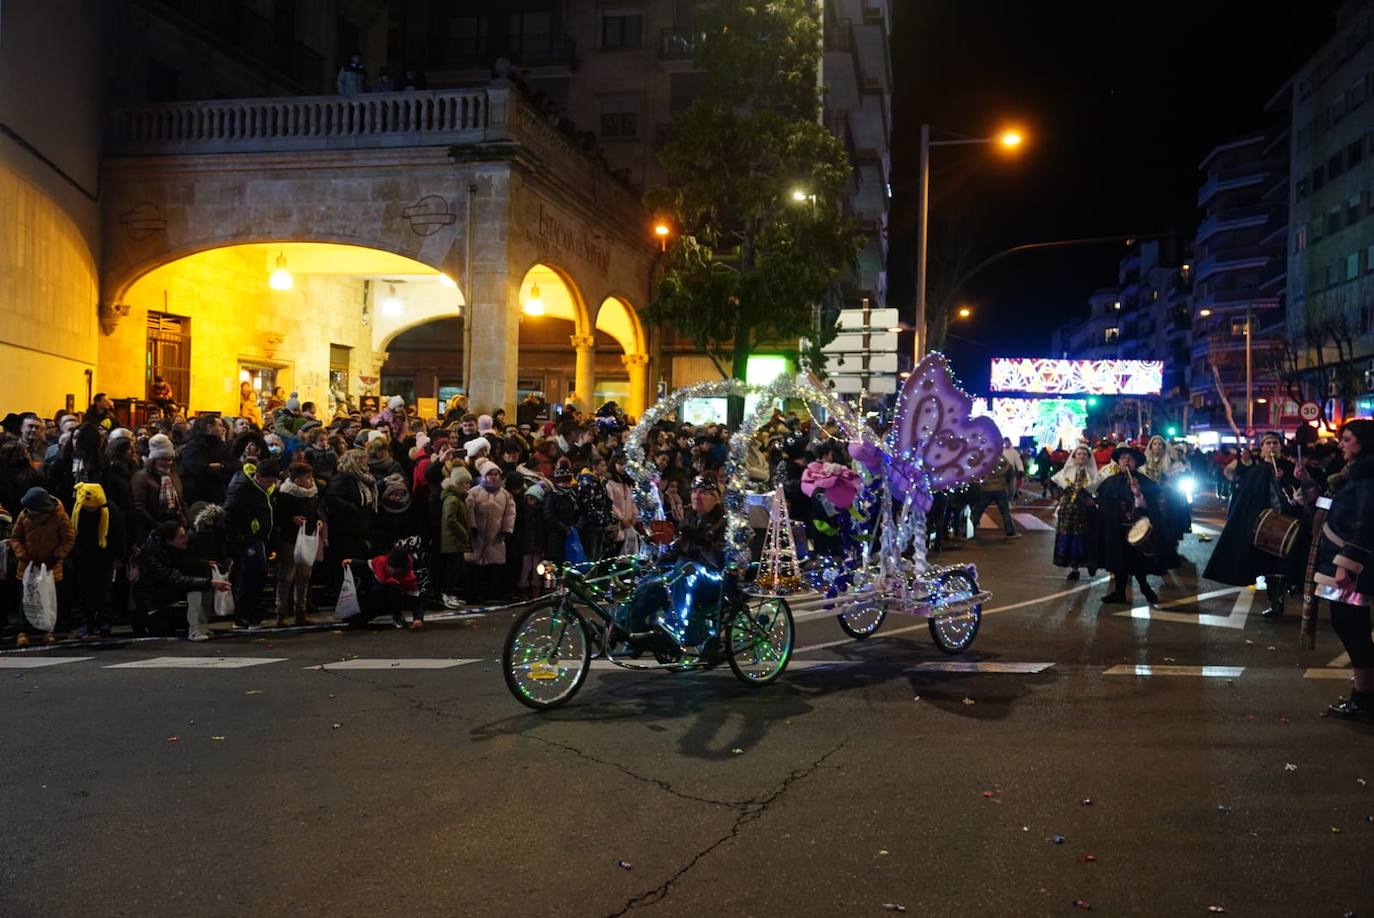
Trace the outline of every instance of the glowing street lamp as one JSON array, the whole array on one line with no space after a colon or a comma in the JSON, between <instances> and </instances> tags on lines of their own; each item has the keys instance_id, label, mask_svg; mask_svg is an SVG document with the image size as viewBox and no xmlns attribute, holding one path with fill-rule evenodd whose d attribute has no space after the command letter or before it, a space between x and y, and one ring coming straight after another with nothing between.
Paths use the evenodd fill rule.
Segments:
<instances>
[{"instance_id":1,"label":"glowing street lamp","mask_svg":"<svg viewBox=\"0 0 1374 918\"><path fill-rule=\"evenodd\" d=\"M1198 313L1201 318L1206 318L1212 316L1212 310L1208 308L1203 308Z\"/></svg>"},{"instance_id":2,"label":"glowing street lamp","mask_svg":"<svg viewBox=\"0 0 1374 918\"><path fill-rule=\"evenodd\" d=\"M545 305L540 296L540 290L537 284L531 287L530 294L523 305L522 309L525 314L532 317L537 317L545 315L546 310Z\"/></svg>"},{"instance_id":3,"label":"glowing street lamp","mask_svg":"<svg viewBox=\"0 0 1374 918\"><path fill-rule=\"evenodd\" d=\"M670 227L664 222L660 221L654 225L653 232L658 238L660 242L661 251L666 252L667 240L671 232Z\"/></svg>"},{"instance_id":4,"label":"glowing street lamp","mask_svg":"<svg viewBox=\"0 0 1374 918\"><path fill-rule=\"evenodd\" d=\"M276 268L270 273L269 284L272 290L287 291L293 288L293 277L287 269L284 253L279 253L276 262Z\"/></svg>"},{"instance_id":5,"label":"glowing street lamp","mask_svg":"<svg viewBox=\"0 0 1374 918\"><path fill-rule=\"evenodd\" d=\"M968 319L972 316L973 312L969 306L959 307L956 314L959 319Z\"/></svg>"},{"instance_id":6,"label":"glowing street lamp","mask_svg":"<svg viewBox=\"0 0 1374 918\"><path fill-rule=\"evenodd\" d=\"M1007 129L998 136L997 140L999 144L1006 148L1017 148L1022 144L1024 139L1022 134L1018 131L1014 129Z\"/></svg>"}]
</instances>

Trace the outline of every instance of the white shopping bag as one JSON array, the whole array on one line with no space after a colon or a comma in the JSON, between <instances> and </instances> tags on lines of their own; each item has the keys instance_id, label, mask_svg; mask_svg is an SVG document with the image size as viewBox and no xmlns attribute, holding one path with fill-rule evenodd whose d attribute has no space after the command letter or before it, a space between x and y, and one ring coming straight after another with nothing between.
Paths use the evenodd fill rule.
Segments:
<instances>
[{"instance_id":1,"label":"white shopping bag","mask_svg":"<svg viewBox=\"0 0 1374 918\"><path fill-rule=\"evenodd\" d=\"M345 566L342 587L334 611L334 618L340 621L348 619L360 614L361 610L355 581L351 566Z\"/></svg>"},{"instance_id":2,"label":"white shopping bag","mask_svg":"<svg viewBox=\"0 0 1374 918\"><path fill-rule=\"evenodd\" d=\"M314 535L308 535L304 526L298 528L298 533L295 543L293 555L294 560L297 565L311 566L319 559L320 545L320 538L318 532Z\"/></svg>"},{"instance_id":3,"label":"white shopping bag","mask_svg":"<svg viewBox=\"0 0 1374 918\"><path fill-rule=\"evenodd\" d=\"M624 538L622 554L626 556L638 556L640 545L639 533L633 528L626 528L624 531Z\"/></svg>"},{"instance_id":4,"label":"white shopping bag","mask_svg":"<svg viewBox=\"0 0 1374 918\"><path fill-rule=\"evenodd\" d=\"M26 617L32 626L40 631L50 633L54 630L57 617L57 599L54 578L46 564L40 565L29 564L23 580L23 609Z\"/></svg>"},{"instance_id":5,"label":"white shopping bag","mask_svg":"<svg viewBox=\"0 0 1374 918\"><path fill-rule=\"evenodd\" d=\"M232 589L224 591L213 591L213 616L233 619L235 612L235 606ZM228 572L222 573L217 565L211 564L212 580L228 580Z\"/></svg>"}]
</instances>

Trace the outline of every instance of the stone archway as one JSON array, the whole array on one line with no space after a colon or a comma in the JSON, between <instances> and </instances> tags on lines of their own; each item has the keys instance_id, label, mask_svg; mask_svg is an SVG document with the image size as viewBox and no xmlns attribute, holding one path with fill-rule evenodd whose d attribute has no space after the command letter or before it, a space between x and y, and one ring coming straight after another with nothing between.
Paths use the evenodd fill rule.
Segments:
<instances>
[{"instance_id":1,"label":"stone archway","mask_svg":"<svg viewBox=\"0 0 1374 918\"><path fill-rule=\"evenodd\" d=\"M649 359L646 334L641 320L633 306L623 297L612 295L606 297L598 307L595 325L597 330L607 333L620 344L622 351L620 359L628 375L628 397L624 408L628 414L636 418L642 415L646 404L648 367Z\"/></svg>"}]
</instances>

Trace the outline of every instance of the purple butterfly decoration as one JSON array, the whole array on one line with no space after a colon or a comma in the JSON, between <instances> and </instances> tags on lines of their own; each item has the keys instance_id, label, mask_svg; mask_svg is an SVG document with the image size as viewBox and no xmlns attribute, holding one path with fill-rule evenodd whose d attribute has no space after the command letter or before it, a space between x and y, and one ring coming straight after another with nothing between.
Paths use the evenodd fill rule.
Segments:
<instances>
[{"instance_id":1,"label":"purple butterfly decoration","mask_svg":"<svg viewBox=\"0 0 1374 918\"><path fill-rule=\"evenodd\" d=\"M985 477L995 466L1001 454L1002 435L989 417L969 418L973 399L956 385L943 354L932 352L925 356L904 385L888 443L892 450L891 481L895 493L900 497L910 493L921 512L929 511L933 491L957 487Z\"/></svg>"}]
</instances>

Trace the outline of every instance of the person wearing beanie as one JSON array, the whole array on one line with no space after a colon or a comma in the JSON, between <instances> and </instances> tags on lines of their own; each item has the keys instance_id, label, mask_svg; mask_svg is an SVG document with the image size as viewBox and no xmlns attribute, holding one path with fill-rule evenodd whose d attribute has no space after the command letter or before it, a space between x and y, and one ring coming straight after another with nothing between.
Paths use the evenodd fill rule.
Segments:
<instances>
[{"instance_id":1,"label":"person wearing beanie","mask_svg":"<svg viewBox=\"0 0 1374 918\"><path fill-rule=\"evenodd\" d=\"M601 561L608 531L615 524L615 520L611 498L606 486L606 461L597 454L592 456L590 467L584 468L578 476L577 494L579 514L579 532L587 560L591 562Z\"/></svg>"},{"instance_id":2,"label":"person wearing beanie","mask_svg":"<svg viewBox=\"0 0 1374 918\"><path fill-rule=\"evenodd\" d=\"M102 486L94 483L79 483L76 487L72 525L75 538L74 547L68 566L75 584L77 632L78 638L85 638L97 631L102 637L110 634L108 608L115 563L125 556L126 527L120 508L109 502Z\"/></svg>"},{"instance_id":3,"label":"person wearing beanie","mask_svg":"<svg viewBox=\"0 0 1374 918\"><path fill-rule=\"evenodd\" d=\"M552 478L552 488L545 498L542 508L545 535L544 550L544 560L561 565L566 559L566 549L569 532L578 526L579 516L575 478L570 467L564 463L555 467Z\"/></svg>"},{"instance_id":4,"label":"person wearing beanie","mask_svg":"<svg viewBox=\"0 0 1374 918\"><path fill-rule=\"evenodd\" d=\"M274 529L273 495L278 485L279 466L276 459L268 457L256 464L246 463L230 482L224 507L227 535L234 560L231 580L234 584L235 618L240 624L257 625L262 620L258 608L261 593L266 581L268 548Z\"/></svg>"},{"instance_id":5,"label":"person wearing beanie","mask_svg":"<svg viewBox=\"0 0 1374 918\"><path fill-rule=\"evenodd\" d=\"M10 551L17 563L16 577L21 583L30 565L46 565L56 582L62 582L64 561L71 553L75 543L75 533L68 515L62 504L43 488L33 487L24 494L20 502L22 508L12 527L8 543ZM28 644L27 630L18 636L19 647ZM50 632L44 635L44 640L49 643L56 641L54 635Z\"/></svg>"},{"instance_id":6,"label":"person wearing beanie","mask_svg":"<svg viewBox=\"0 0 1374 918\"><path fill-rule=\"evenodd\" d=\"M506 558L506 543L514 531L516 512L515 500L502 485L502 472L499 466L485 457L477 462L480 486L470 489L467 500L473 514L472 547L465 555L466 563L476 566L473 575L475 599L491 599L507 595L512 586L503 575Z\"/></svg>"},{"instance_id":7,"label":"person wearing beanie","mask_svg":"<svg viewBox=\"0 0 1374 918\"><path fill-rule=\"evenodd\" d=\"M442 500L440 531L440 554L443 564L444 580L440 599L446 608L457 609L463 605L462 597L470 594L469 586L465 580L465 554L472 550L473 513L467 499L473 478L465 466L457 463L441 484Z\"/></svg>"},{"instance_id":8,"label":"person wearing beanie","mask_svg":"<svg viewBox=\"0 0 1374 918\"><path fill-rule=\"evenodd\" d=\"M321 513L321 498L310 463L301 462L290 465L287 478L275 493L273 515L275 525L274 540L277 556L277 626L285 626L290 619L297 625L307 625L307 596L314 564L318 556L305 560L296 557L295 547L301 530L308 536L319 537L321 550L326 539L326 525Z\"/></svg>"},{"instance_id":9,"label":"person wearing beanie","mask_svg":"<svg viewBox=\"0 0 1374 918\"><path fill-rule=\"evenodd\" d=\"M137 533L151 533L161 522L177 522L186 525L184 491L174 462L175 450L169 438L164 434L158 434L150 438L148 460L141 469L133 474L131 481L132 501L136 522L134 529Z\"/></svg>"}]
</instances>

